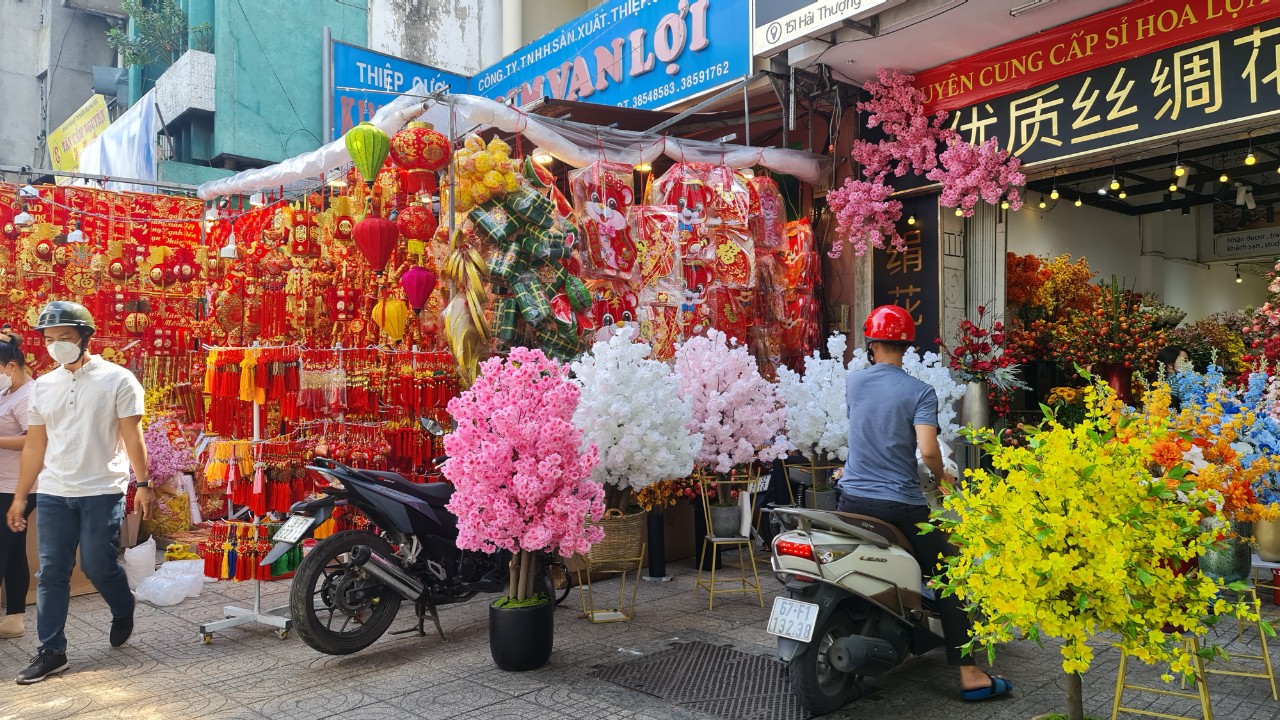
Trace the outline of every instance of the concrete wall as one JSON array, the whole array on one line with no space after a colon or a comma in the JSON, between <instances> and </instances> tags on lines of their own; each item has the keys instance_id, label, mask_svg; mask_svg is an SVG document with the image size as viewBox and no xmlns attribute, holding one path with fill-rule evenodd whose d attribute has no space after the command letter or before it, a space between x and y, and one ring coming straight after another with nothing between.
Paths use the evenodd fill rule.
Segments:
<instances>
[{"instance_id":1,"label":"concrete wall","mask_svg":"<svg viewBox=\"0 0 1280 720\"><path fill-rule=\"evenodd\" d=\"M370 49L463 75L473 75L483 67L481 34L485 32L501 33L501 17L480 0L458 0L451 2L436 0L368 0Z\"/></svg>"},{"instance_id":2,"label":"concrete wall","mask_svg":"<svg viewBox=\"0 0 1280 720\"><path fill-rule=\"evenodd\" d=\"M1157 293L1161 300L1187 311L1187 323L1217 312L1261 304L1266 298L1266 281L1245 273L1243 283L1235 283L1235 269L1230 264L1215 264L1206 269L1189 263L1196 261L1199 238L1206 229L1201 215L1209 211L1196 207L1189 216L1176 211L1130 217L1086 206L1078 208L1064 200L1044 211L1037 209L1038 197L1034 197L1021 211L1008 213L1008 248L1010 252L1051 257L1064 253L1077 257L1084 256L1101 279L1114 274L1140 291Z\"/></svg>"},{"instance_id":3,"label":"concrete wall","mask_svg":"<svg viewBox=\"0 0 1280 720\"><path fill-rule=\"evenodd\" d=\"M214 155L250 159L258 164L273 163L319 147L322 135L321 40L322 27L329 26L335 40L364 46L367 39L367 14L364 0L299 0L270 3L217 0L214 16L214 50L217 60Z\"/></svg>"},{"instance_id":4,"label":"concrete wall","mask_svg":"<svg viewBox=\"0 0 1280 720\"><path fill-rule=\"evenodd\" d=\"M41 138L72 115L92 94L92 65L115 65L115 54L106 43L107 20L101 16L62 7L61 0L0 0L0 94L3 120L0 124L0 164L48 166L47 154ZM48 104L42 104L41 85L48 89Z\"/></svg>"}]
</instances>

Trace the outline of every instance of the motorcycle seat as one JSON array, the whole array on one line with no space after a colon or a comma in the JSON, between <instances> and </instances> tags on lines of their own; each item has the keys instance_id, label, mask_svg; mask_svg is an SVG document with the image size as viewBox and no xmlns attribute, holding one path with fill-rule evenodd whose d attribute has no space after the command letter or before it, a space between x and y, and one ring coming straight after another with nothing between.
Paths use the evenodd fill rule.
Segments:
<instances>
[{"instance_id":1,"label":"motorcycle seat","mask_svg":"<svg viewBox=\"0 0 1280 720\"><path fill-rule=\"evenodd\" d=\"M870 516L841 512L834 512L833 514L870 533L881 537L884 541L897 546L905 550L913 556L915 555L911 542L901 530L892 524Z\"/></svg>"},{"instance_id":2,"label":"motorcycle seat","mask_svg":"<svg viewBox=\"0 0 1280 720\"><path fill-rule=\"evenodd\" d=\"M427 483L414 483L407 480L397 473L391 472L365 470L367 474L389 481L394 485L395 489L425 501L435 507L444 507L450 500L454 491L453 485L445 482Z\"/></svg>"}]
</instances>

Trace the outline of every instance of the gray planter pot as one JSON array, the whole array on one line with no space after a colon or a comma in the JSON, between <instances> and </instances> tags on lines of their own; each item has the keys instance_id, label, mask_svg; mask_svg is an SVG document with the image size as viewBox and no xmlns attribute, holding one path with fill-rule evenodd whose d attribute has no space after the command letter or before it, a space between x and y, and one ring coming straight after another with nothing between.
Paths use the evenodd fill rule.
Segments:
<instances>
[{"instance_id":1,"label":"gray planter pot","mask_svg":"<svg viewBox=\"0 0 1280 720\"><path fill-rule=\"evenodd\" d=\"M736 505L731 507L711 507L710 511L712 527L711 531L712 537L723 538L739 537L741 518L740 510Z\"/></svg>"},{"instance_id":2,"label":"gray planter pot","mask_svg":"<svg viewBox=\"0 0 1280 720\"><path fill-rule=\"evenodd\" d=\"M816 491L807 489L804 493L803 504L804 508L815 508L821 510L827 510L834 511L838 508L839 494L838 490Z\"/></svg>"}]
</instances>

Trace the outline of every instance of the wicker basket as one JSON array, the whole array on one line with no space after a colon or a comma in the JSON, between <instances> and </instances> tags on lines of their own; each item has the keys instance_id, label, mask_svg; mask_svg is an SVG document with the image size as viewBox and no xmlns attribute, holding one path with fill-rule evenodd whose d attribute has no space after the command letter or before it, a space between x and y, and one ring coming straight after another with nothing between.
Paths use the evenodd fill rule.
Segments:
<instances>
[{"instance_id":1,"label":"wicker basket","mask_svg":"<svg viewBox=\"0 0 1280 720\"><path fill-rule=\"evenodd\" d=\"M642 555L643 549L643 534L646 523L646 513L642 512L629 514L624 514L616 509L609 509L598 525L605 530L604 538L593 546L587 557L587 562L593 570L607 570L606 566L621 565L623 569L631 569Z\"/></svg>"}]
</instances>

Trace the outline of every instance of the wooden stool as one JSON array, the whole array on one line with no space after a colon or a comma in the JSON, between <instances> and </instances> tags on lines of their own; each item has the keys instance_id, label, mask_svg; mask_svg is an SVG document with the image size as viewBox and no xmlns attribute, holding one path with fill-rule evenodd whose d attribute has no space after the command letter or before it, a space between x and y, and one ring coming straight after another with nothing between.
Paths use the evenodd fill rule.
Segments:
<instances>
[{"instance_id":1,"label":"wooden stool","mask_svg":"<svg viewBox=\"0 0 1280 720\"><path fill-rule=\"evenodd\" d=\"M1259 635L1261 646L1261 655L1234 653L1229 653L1229 659L1241 658L1251 660L1261 661L1265 668L1265 672L1256 671L1206 670L1210 674L1214 674L1250 678L1269 679L1273 700L1280 700L1280 695L1277 694L1277 686L1273 666L1269 656L1267 640L1267 635L1262 626L1261 615L1254 626ZM1237 591L1237 596L1247 595L1251 597L1255 609L1260 613L1261 604L1255 587L1251 586L1247 590ZM1242 621L1237 618L1237 640L1242 639L1245 627Z\"/></svg>"},{"instance_id":2,"label":"wooden stool","mask_svg":"<svg viewBox=\"0 0 1280 720\"><path fill-rule=\"evenodd\" d=\"M1194 677L1197 688L1197 693L1183 692L1126 683L1127 673L1128 652L1122 651L1111 718L1115 720L1120 713L1132 714L1153 717L1166 718L1172 720L1199 720L1193 716L1175 715L1122 706L1123 691L1129 690L1138 692L1151 693L1199 701L1202 709L1202 720L1213 720L1213 715L1204 664L1198 653L1200 649L1198 639L1192 638L1184 641L1184 645L1194 658Z\"/></svg>"}]
</instances>

